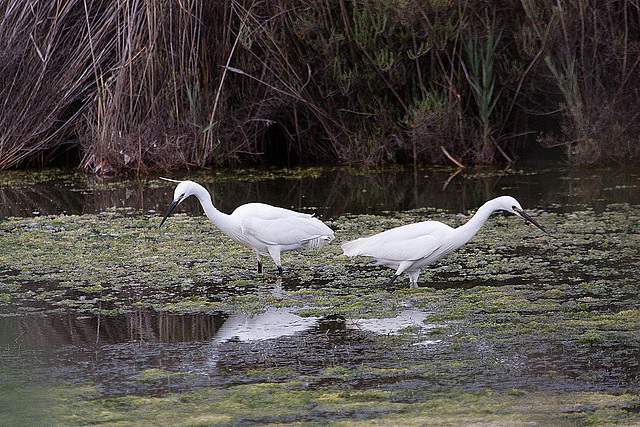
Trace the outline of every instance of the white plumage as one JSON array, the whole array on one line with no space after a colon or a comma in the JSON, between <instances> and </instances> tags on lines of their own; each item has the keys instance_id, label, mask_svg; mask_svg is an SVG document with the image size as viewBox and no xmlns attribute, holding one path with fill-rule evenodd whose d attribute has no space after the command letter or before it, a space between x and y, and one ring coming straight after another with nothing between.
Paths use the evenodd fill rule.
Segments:
<instances>
[{"instance_id":1,"label":"white plumage","mask_svg":"<svg viewBox=\"0 0 640 427\"><path fill-rule=\"evenodd\" d=\"M378 264L397 270L389 283L391 284L401 274L406 271L409 276L411 288L417 287L417 282L421 268L434 263L468 242L480 229L495 210L504 210L519 215L542 230L547 232L523 210L517 200L510 196L501 196L485 203L467 223L457 228L453 228L445 224L435 221L426 221L407 225L388 230L372 236L358 239L344 243L342 247L344 254L348 256L366 256L374 258Z\"/></svg>"},{"instance_id":2,"label":"white plumage","mask_svg":"<svg viewBox=\"0 0 640 427\"><path fill-rule=\"evenodd\" d=\"M235 241L255 251L258 259L258 273L262 272L262 261L265 256L270 256L274 261L280 274L282 274L281 258L280 254L284 251L297 249L306 244L312 248L318 249L331 242L334 238L334 232L321 221L311 215L292 211L282 208L260 203L251 203L240 206L230 215L220 212L213 204L209 193L203 186L191 181L180 181L168 180L179 183L174 192L174 199L160 225L161 226L177 205L191 195L195 196L200 202L206 215L220 231Z\"/></svg>"}]
</instances>

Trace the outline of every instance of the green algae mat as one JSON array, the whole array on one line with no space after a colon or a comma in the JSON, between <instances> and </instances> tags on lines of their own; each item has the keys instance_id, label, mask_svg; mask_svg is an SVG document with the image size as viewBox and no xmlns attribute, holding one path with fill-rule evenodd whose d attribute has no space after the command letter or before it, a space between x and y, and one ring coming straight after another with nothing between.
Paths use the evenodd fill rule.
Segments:
<instances>
[{"instance_id":1,"label":"green algae mat","mask_svg":"<svg viewBox=\"0 0 640 427\"><path fill-rule=\"evenodd\" d=\"M514 216L494 214L473 241L422 273L418 289L411 289L404 275L391 287L385 286L393 272L366 259L342 257L339 245L344 241L411 222L435 219L457 227L470 216L428 207L370 215L342 213L324 220L336 232L336 241L321 251L284 252L282 279L267 261L264 274L256 274L255 255L224 236L201 215L178 213L159 229L161 214L133 208L109 208L98 213L5 217L0 226L0 425L261 425L373 425L640 425L639 363L640 350L640 205L604 202L598 206L553 204L523 207L550 232L548 236Z\"/></svg>"}]
</instances>

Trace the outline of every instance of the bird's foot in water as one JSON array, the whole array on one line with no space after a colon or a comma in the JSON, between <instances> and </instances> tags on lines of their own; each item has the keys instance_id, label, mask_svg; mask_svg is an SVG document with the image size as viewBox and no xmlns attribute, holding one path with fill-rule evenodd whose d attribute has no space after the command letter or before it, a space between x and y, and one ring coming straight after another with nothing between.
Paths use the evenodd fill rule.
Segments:
<instances>
[{"instance_id":1,"label":"bird's foot in water","mask_svg":"<svg viewBox=\"0 0 640 427\"><path fill-rule=\"evenodd\" d=\"M257 267L257 273L259 274L263 273L263 263L259 261ZM277 270L279 275L282 276L283 274L283 269L281 266L277 266Z\"/></svg>"}]
</instances>

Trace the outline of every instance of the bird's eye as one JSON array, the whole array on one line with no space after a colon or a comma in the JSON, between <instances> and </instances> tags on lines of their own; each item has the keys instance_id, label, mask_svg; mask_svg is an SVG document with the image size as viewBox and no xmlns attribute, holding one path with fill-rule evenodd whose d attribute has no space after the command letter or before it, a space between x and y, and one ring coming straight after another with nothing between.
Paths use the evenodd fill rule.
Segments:
<instances>
[{"instance_id":1,"label":"bird's eye","mask_svg":"<svg viewBox=\"0 0 640 427\"><path fill-rule=\"evenodd\" d=\"M516 211L515 210L517 209L515 205L513 207L512 205L512 210Z\"/></svg>"}]
</instances>

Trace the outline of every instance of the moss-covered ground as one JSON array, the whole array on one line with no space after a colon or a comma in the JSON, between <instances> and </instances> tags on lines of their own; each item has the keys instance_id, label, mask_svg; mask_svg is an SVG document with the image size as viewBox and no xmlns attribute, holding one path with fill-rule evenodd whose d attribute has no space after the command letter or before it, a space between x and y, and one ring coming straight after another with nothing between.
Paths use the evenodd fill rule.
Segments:
<instances>
[{"instance_id":1,"label":"moss-covered ground","mask_svg":"<svg viewBox=\"0 0 640 427\"><path fill-rule=\"evenodd\" d=\"M340 242L414 221L436 219L457 227L469 218L428 208L384 215L347 215L325 221L336 231L336 241L322 250L284 253L285 278L279 279L268 259L265 273L257 275L255 255L224 236L202 216L173 215L159 230L160 216L130 209L113 209L101 214L10 218L0 221L0 312L3 317L44 316L68 313L78 316L116 316L142 309L160 313L260 313L270 308L286 308L303 317L342 320L392 317L408 307L425 311L429 329L409 328L393 335L354 333L347 338L364 338L358 342L332 341L332 329L324 330L326 345L320 350L304 337L276 340L269 350L264 344L258 357L240 343L230 343L223 356L233 381L222 386L188 387L191 376L179 368L142 370L131 375L131 382L182 381L187 385L182 391L150 395L141 392L107 397L102 386L90 382L33 384L12 380L0 384L0 426L20 420L33 424L76 425L99 424L111 425L322 424L329 422L346 425L572 425L640 424L639 364L640 356L640 206L612 204L597 212L586 207L568 212L557 209L530 212L549 232L548 236L516 217L496 214L468 245L423 272L417 289L409 289L406 276L391 287L385 286L393 271L375 266L366 258L349 259L341 256ZM313 353L334 355L328 362L307 363ZM0 381L10 367L0 358ZM245 356L261 359L259 363L242 362Z\"/></svg>"}]
</instances>

